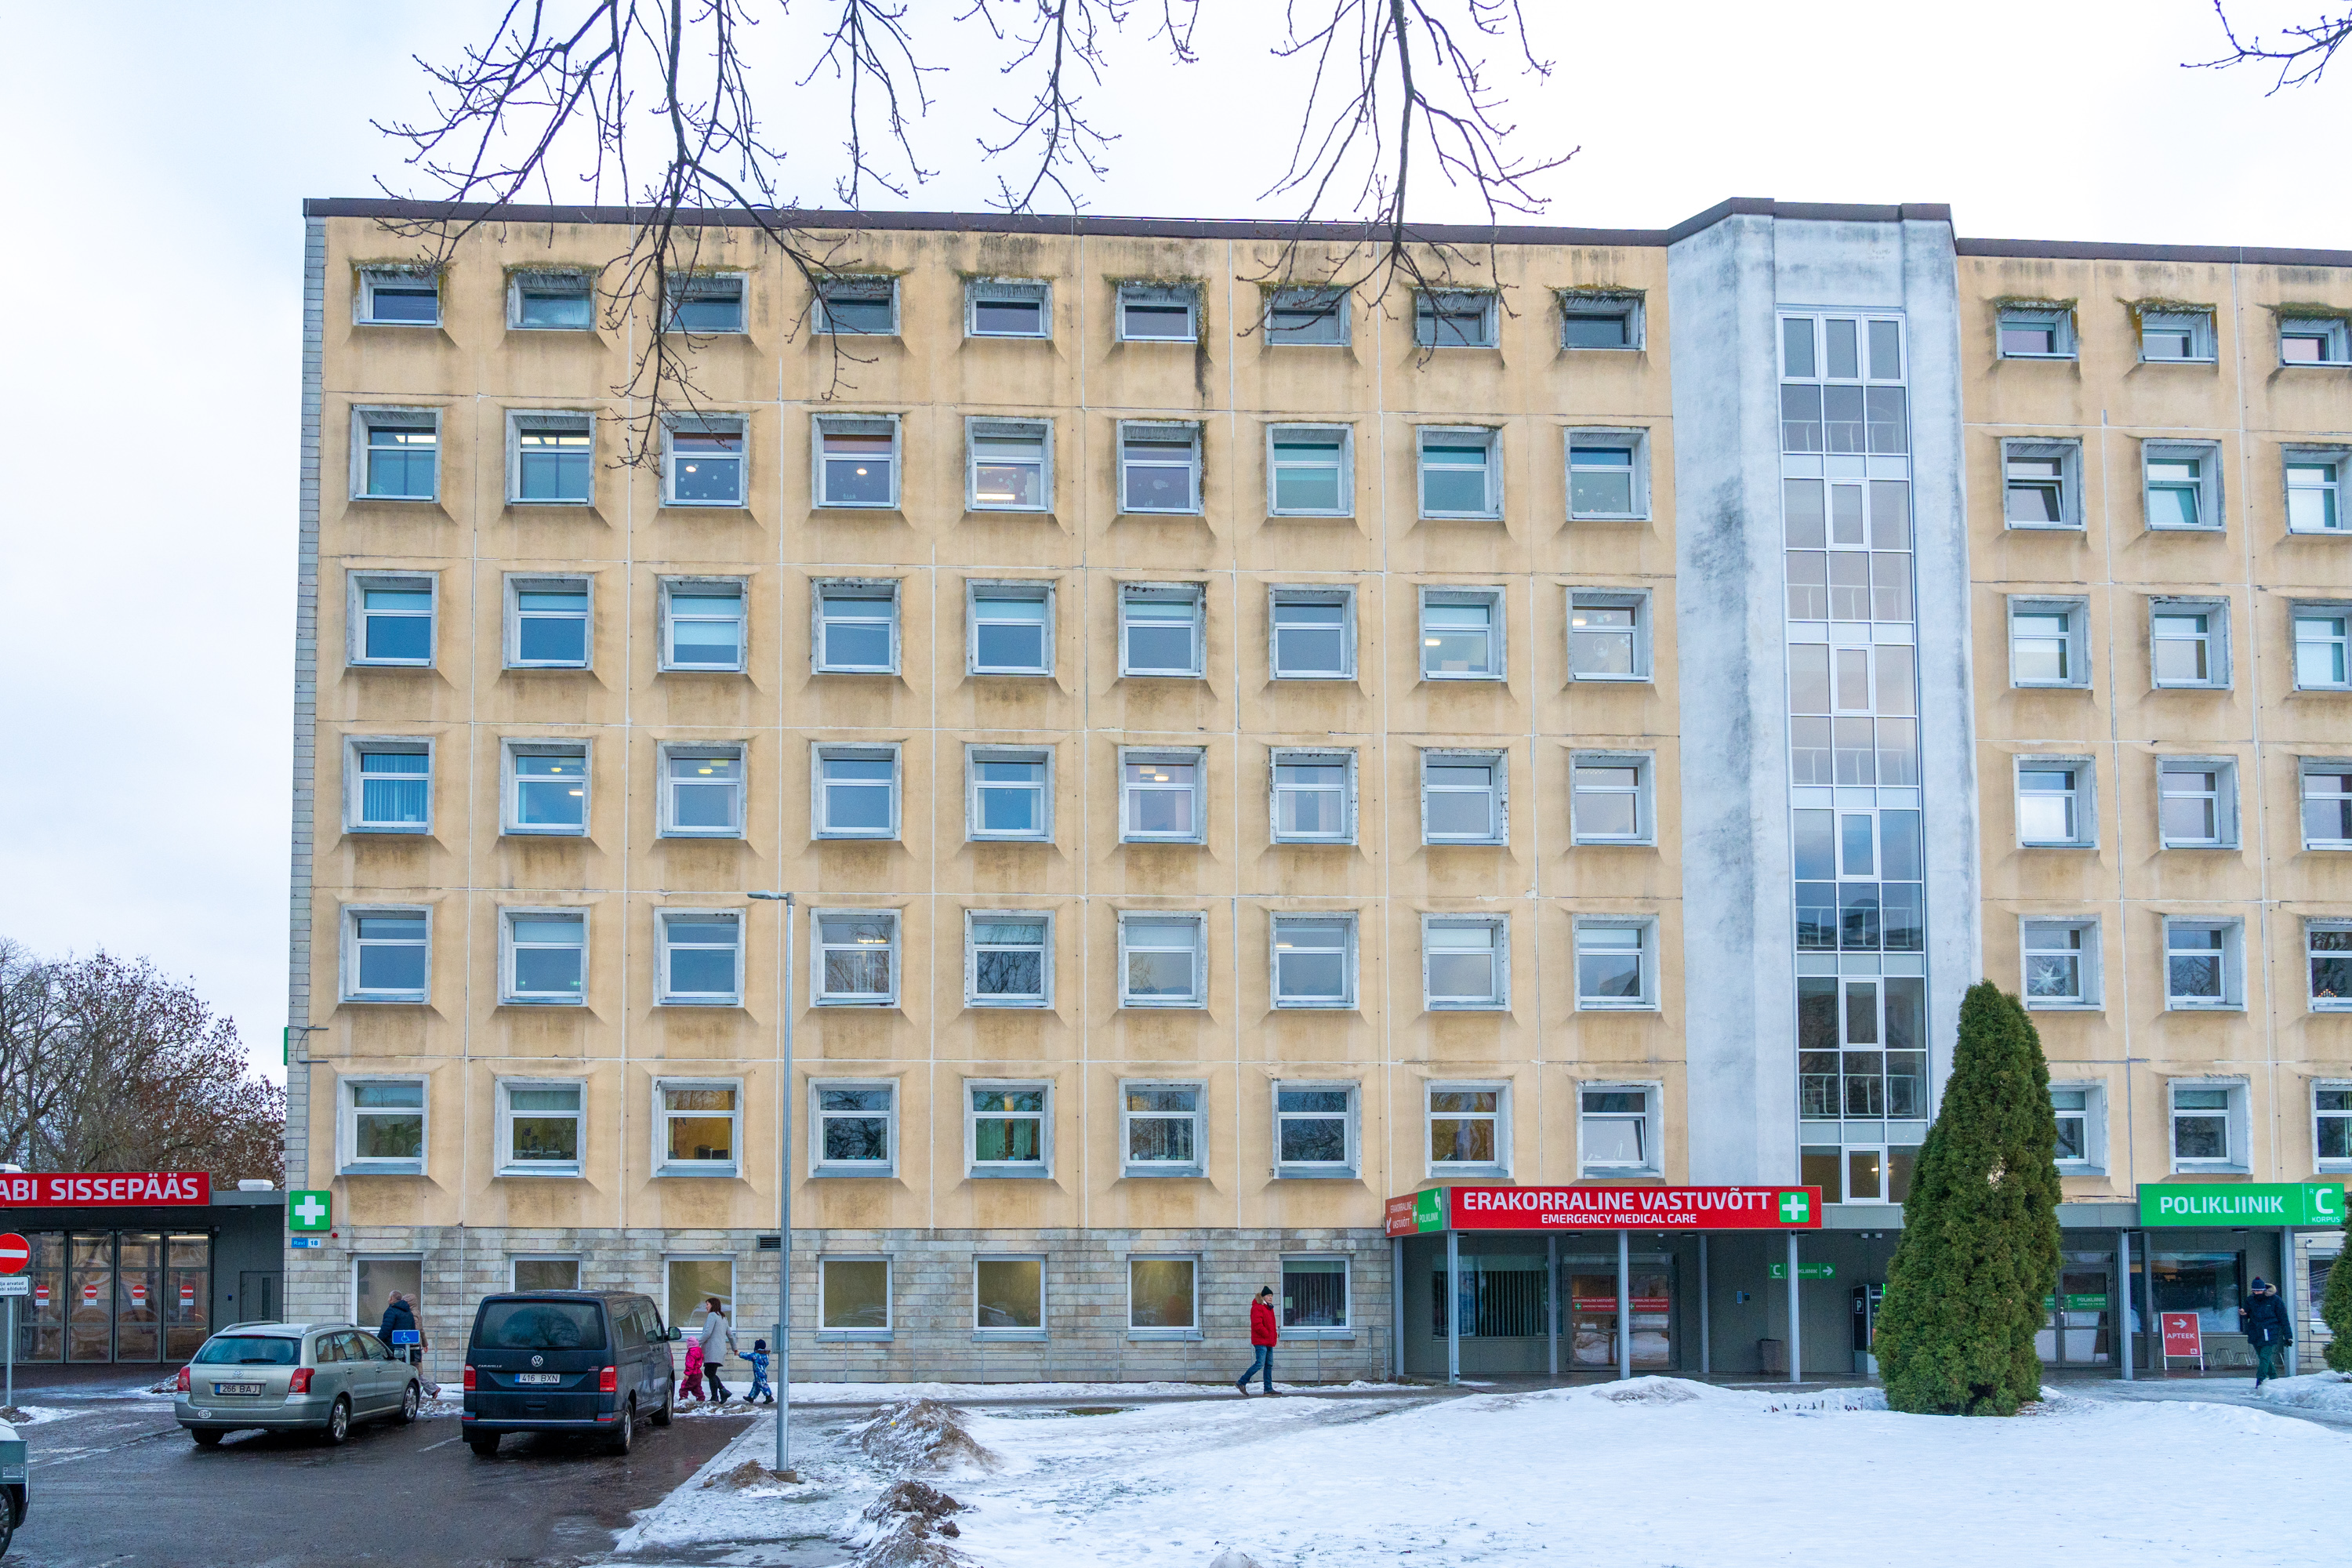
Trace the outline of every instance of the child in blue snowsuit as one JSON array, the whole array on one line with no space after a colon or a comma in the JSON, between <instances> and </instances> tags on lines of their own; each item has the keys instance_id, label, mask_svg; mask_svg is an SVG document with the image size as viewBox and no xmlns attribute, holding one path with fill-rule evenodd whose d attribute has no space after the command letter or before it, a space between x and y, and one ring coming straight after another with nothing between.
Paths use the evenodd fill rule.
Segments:
<instances>
[{"instance_id":1,"label":"child in blue snowsuit","mask_svg":"<svg viewBox=\"0 0 2352 1568\"><path fill-rule=\"evenodd\" d=\"M765 1340L756 1340L750 1358L752 1370L751 1384L746 1398L746 1404L759 1402L763 1394L771 1405L775 1403L775 1394L768 1380L770 1357Z\"/></svg>"}]
</instances>

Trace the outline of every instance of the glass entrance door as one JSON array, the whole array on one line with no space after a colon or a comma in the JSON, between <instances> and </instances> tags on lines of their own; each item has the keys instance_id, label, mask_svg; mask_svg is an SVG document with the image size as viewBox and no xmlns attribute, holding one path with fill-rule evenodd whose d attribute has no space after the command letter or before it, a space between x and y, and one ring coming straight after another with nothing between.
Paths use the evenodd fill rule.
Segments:
<instances>
[{"instance_id":1,"label":"glass entrance door","mask_svg":"<svg viewBox=\"0 0 2352 1568\"><path fill-rule=\"evenodd\" d=\"M1561 1265L1570 1309L1570 1365L1599 1370L1618 1364L1617 1280L1614 1258L1563 1258ZM1636 1369L1663 1370L1673 1366L1671 1258L1655 1256L1631 1258L1632 1363Z\"/></svg>"},{"instance_id":2,"label":"glass entrance door","mask_svg":"<svg viewBox=\"0 0 2352 1568\"><path fill-rule=\"evenodd\" d=\"M2113 1258L2105 1255L2063 1255L2056 1293L2046 1300L2044 1327L2036 1335L2037 1353L2045 1363L2056 1366L2105 1366L2113 1360Z\"/></svg>"},{"instance_id":3,"label":"glass entrance door","mask_svg":"<svg viewBox=\"0 0 2352 1568\"><path fill-rule=\"evenodd\" d=\"M115 1321L114 1359L120 1362L153 1362L162 1360L163 1237L153 1233L125 1233L118 1235L114 1302Z\"/></svg>"},{"instance_id":4,"label":"glass entrance door","mask_svg":"<svg viewBox=\"0 0 2352 1568\"><path fill-rule=\"evenodd\" d=\"M192 1357L208 1336L211 1301L210 1261L211 1237L204 1235L171 1236L165 1244L165 1273L162 1300L165 1359L181 1362Z\"/></svg>"},{"instance_id":5,"label":"glass entrance door","mask_svg":"<svg viewBox=\"0 0 2352 1568\"><path fill-rule=\"evenodd\" d=\"M29 1292L17 1305L17 1357L20 1361L58 1362L63 1358L68 1304L67 1281L67 1237L61 1233L32 1233L26 1237L32 1247L28 1268Z\"/></svg>"},{"instance_id":6,"label":"glass entrance door","mask_svg":"<svg viewBox=\"0 0 2352 1568\"><path fill-rule=\"evenodd\" d=\"M110 1235L70 1235L67 1244L66 1359L70 1362L106 1362L113 1359L114 1290L114 1237Z\"/></svg>"}]
</instances>

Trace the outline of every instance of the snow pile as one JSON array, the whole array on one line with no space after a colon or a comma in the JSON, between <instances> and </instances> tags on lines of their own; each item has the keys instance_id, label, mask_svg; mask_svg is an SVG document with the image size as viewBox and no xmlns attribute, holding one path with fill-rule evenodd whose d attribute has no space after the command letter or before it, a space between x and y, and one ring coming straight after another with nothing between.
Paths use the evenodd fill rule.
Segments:
<instances>
[{"instance_id":1,"label":"snow pile","mask_svg":"<svg viewBox=\"0 0 2352 1568\"><path fill-rule=\"evenodd\" d=\"M860 1548L855 1562L857 1568L953 1568L969 1561L938 1539L960 1537L961 1530L950 1516L964 1510L965 1505L920 1480L901 1480L873 1501L861 1516L861 1528L848 1542Z\"/></svg>"},{"instance_id":2,"label":"snow pile","mask_svg":"<svg viewBox=\"0 0 2352 1568\"><path fill-rule=\"evenodd\" d=\"M922 1399L892 1405L852 1430L852 1436L860 1450L892 1474L905 1475L919 1473L943 1474L967 1470L992 1470L1000 1466L998 1456L973 1439L960 1411L937 1400Z\"/></svg>"},{"instance_id":3,"label":"snow pile","mask_svg":"<svg viewBox=\"0 0 2352 1568\"><path fill-rule=\"evenodd\" d=\"M0 1406L0 1419L16 1427L37 1426L88 1412L47 1406L27 1405Z\"/></svg>"},{"instance_id":4,"label":"snow pile","mask_svg":"<svg viewBox=\"0 0 2352 1568\"><path fill-rule=\"evenodd\" d=\"M2333 1372L2270 1380L2254 1393L2264 1401L2325 1414L2352 1416L2352 1376Z\"/></svg>"}]
</instances>

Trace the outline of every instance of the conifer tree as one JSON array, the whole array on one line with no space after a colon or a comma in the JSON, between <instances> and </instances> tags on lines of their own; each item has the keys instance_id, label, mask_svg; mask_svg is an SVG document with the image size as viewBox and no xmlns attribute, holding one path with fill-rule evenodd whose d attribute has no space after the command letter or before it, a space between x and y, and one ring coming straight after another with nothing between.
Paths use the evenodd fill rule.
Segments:
<instances>
[{"instance_id":1,"label":"conifer tree","mask_svg":"<svg viewBox=\"0 0 2352 1568\"><path fill-rule=\"evenodd\" d=\"M2326 1349L2326 1363L2332 1371L2352 1373L2352 1260L2340 1259L2330 1270L2321 1306L2321 1316L2334 1337Z\"/></svg>"},{"instance_id":2,"label":"conifer tree","mask_svg":"<svg viewBox=\"0 0 2352 1568\"><path fill-rule=\"evenodd\" d=\"M2060 1247L2056 1206L2062 1192L2054 1163L2056 1130L2041 1041L2018 1000L1987 980L1969 988L1961 1005L1953 1069L1936 1121L1920 1152L1905 1205L1905 1229L1890 1266L1875 1348L1891 1408L1910 1413L2006 1415L2039 1395L2041 1372L2034 1337L2046 1321L2042 1301L2056 1287Z\"/></svg>"}]
</instances>

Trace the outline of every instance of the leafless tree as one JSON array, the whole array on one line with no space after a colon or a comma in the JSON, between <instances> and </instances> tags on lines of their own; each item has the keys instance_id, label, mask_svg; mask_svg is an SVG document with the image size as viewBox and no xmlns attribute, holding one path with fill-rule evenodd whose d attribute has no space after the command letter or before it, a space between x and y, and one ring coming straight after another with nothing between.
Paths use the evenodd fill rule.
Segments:
<instances>
[{"instance_id":1,"label":"leafless tree","mask_svg":"<svg viewBox=\"0 0 2352 1568\"><path fill-rule=\"evenodd\" d=\"M2210 60L2192 62L2193 68L2225 68L2245 64L2256 64L2273 68L2276 74L2268 93L2318 81L2340 47L2352 39L2352 12L2321 16L2308 23L2288 26L2268 37L2256 33L2241 39L2230 20L2224 0L2215 0L2215 10L2230 48L2227 54Z\"/></svg>"},{"instance_id":2,"label":"leafless tree","mask_svg":"<svg viewBox=\"0 0 2352 1568\"><path fill-rule=\"evenodd\" d=\"M635 466L657 460L663 420L703 403L694 374L695 337L674 319L677 286L701 268L708 216L723 210L752 224L808 286L792 333L811 326L821 285L856 265L837 238L845 215L803 208L784 180L785 146L769 138L745 61L749 29L787 15L783 0L507 0L488 37L443 64L418 59L431 84L431 113L377 124L404 152L421 188L386 193L447 204L386 223L420 245L419 268L444 269L466 237L533 199L559 205L558 181L592 205L615 200L632 213L626 247L603 266L598 289L608 325L636 315L647 327L626 384L614 390L632 406L621 461ZM1491 223L1543 208L1532 182L1572 156L1515 157L1489 53L1508 53L1525 75L1549 72L1528 47L1519 0L1287 0L1272 52L1312 74L1290 160L1266 194L1297 198L1297 225L1266 279L1335 285L1385 305L1397 283L1440 289L1468 267L1456 247L1424 242L1409 221L1409 197L1431 175L1475 193ZM916 42L939 25L976 24L999 49L1012 102L982 151L1005 165L994 204L1012 213L1029 213L1048 197L1075 212L1081 182L1105 175L1112 140L1087 105L1106 77L1109 42L1148 18L1148 41L1190 65L1200 0L957 0L965 9L917 26L913 0L803 0L820 21L814 55L795 86L845 89L845 170L831 194L855 216L875 191L900 200L926 178L912 130L932 103ZM859 357L853 338L832 333L833 392L844 389Z\"/></svg>"},{"instance_id":3,"label":"leafless tree","mask_svg":"<svg viewBox=\"0 0 2352 1568\"><path fill-rule=\"evenodd\" d=\"M164 977L144 960L130 963L101 952L81 960L42 961L14 942L0 938L0 1159L37 1171L205 1170L224 1183L249 1177L282 1181L285 1090L252 1072L232 1021L215 1016L190 987Z\"/></svg>"}]
</instances>

